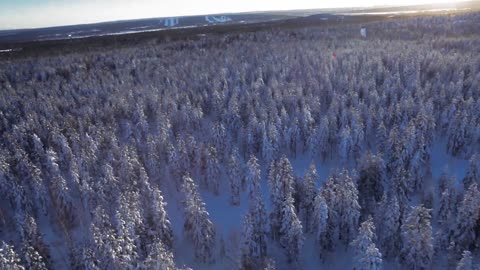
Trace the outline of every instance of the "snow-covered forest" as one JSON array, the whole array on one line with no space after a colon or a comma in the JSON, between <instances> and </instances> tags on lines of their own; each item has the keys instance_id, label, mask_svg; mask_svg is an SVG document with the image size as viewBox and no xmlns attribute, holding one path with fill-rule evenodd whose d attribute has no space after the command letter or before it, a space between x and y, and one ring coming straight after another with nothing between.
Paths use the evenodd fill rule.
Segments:
<instances>
[{"instance_id":1,"label":"snow-covered forest","mask_svg":"<svg viewBox=\"0 0 480 270\"><path fill-rule=\"evenodd\" d=\"M444 269L473 270L480 266L480 13L462 15L410 18L367 23L368 38L361 38L358 25L268 30L220 35L203 35L190 40L140 44L132 47L0 61L0 269L270 269Z\"/></svg>"}]
</instances>

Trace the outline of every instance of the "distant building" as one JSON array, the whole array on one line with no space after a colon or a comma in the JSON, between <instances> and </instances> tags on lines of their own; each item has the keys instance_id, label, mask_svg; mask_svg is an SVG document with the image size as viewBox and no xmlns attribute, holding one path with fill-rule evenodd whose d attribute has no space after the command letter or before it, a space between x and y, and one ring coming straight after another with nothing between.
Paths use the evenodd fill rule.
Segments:
<instances>
[{"instance_id":1,"label":"distant building","mask_svg":"<svg viewBox=\"0 0 480 270\"><path fill-rule=\"evenodd\" d=\"M360 29L360 33L363 38L366 38L367 36L367 29L363 27L363 28Z\"/></svg>"},{"instance_id":2,"label":"distant building","mask_svg":"<svg viewBox=\"0 0 480 270\"><path fill-rule=\"evenodd\" d=\"M164 20L164 25L167 27L171 27L175 26L179 24L179 19L176 17L171 17L173 18L168 18Z\"/></svg>"}]
</instances>

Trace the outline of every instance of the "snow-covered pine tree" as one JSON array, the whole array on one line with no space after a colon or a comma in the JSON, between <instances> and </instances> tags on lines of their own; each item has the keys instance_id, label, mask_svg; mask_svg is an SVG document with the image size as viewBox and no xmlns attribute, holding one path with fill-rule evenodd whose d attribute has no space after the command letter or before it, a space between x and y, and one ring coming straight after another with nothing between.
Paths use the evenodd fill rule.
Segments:
<instances>
[{"instance_id":1,"label":"snow-covered pine tree","mask_svg":"<svg viewBox=\"0 0 480 270\"><path fill-rule=\"evenodd\" d=\"M385 153L387 149L388 145L388 137L387 130L383 121L377 126L376 139L375 137L378 147L377 149L379 153Z\"/></svg>"},{"instance_id":2,"label":"snow-covered pine tree","mask_svg":"<svg viewBox=\"0 0 480 270\"><path fill-rule=\"evenodd\" d=\"M37 265L40 269L40 266L49 264L48 263L47 259L50 258L50 251L47 245L45 244L42 236L38 230L37 224L35 220L32 216L28 216L25 221L24 226L25 238L22 245L22 251L25 263L28 269L29 265L29 260L33 265ZM29 256L30 260L27 259Z\"/></svg>"},{"instance_id":3,"label":"snow-covered pine tree","mask_svg":"<svg viewBox=\"0 0 480 270\"><path fill-rule=\"evenodd\" d=\"M160 190L157 188L152 188L149 198L151 198L149 210L149 215L147 221L148 226L149 230L149 234L152 239L159 240L162 242L165 248L170 249L173 247L173 233L169 219L165 208L166 204L164 200Z\"/></svg>"},{"instance_id":4,"label":"snow-covered pine tree","mask_svg":"<svg viewBox=\"0 0 480 270\"><path fill-rule=\"evenodd\" d=\"M260 192L260 173L261 173L257 158L253 155L251 155L247 163L247 170L246 174L248 190L249 198L251 202Z\"/></svg>"},{"instance_id":5,"label":"snow-covered pine tree","mask_svg":"<svg viewBox=\"0 0 480 270\"><path fill-rule=\"evenodd\" d=\"M339 149L339 156L342 163L345 164L347 163L351 156L352 148L352 139L350 127L348 125L344 127L343 127L340 133L339 140L338 151Z\"/></svg>"},{"instance_id":6,"label":"snow-covered pine tree","mask_svg":"<svg viewBox=\"0 0 480 270\"><path fill-rule=\"evenodd\" d=\"M207 161L206 159L207 165L206 164L207 168L206 176L207 180L206 182L209 188L215 195L219 195L220 189L219 191L220 185L220 168L217 155L217 150L213 147L209 147L207 151Z\"/></svg>"},{"instance_id":7,"label":"snow-covered pine tree","mask_svg":"<svg viewBox=\"0 0 480 270\"><path fill-rule=\"evenodd\" d=\"M384 256L389 257L393 257L397 255L400 249L401 243L400 231L401 221L401 216L400 209L398 201L394 195L388 197L385 193L380 202L375 215L376 223L378 224L377 229L378 242Z\"/></svg>"},{"instance_id":8,"label":"snow-covered pine tree","mask_svg":"<svg viewBox=\"0 0 480 270\"><path fill-rule=\"evenodd\" d=\"M470 145L470 141L468 129L468 125L469 125L466 110L457 110L457 111L451 122L449 124L447 135L448 136L447 147L447 151L454 156L458 156L465 153L465 146Z\"/></svg>"},{"instance_id":9,"label":"snow-covered pine tree","mask_svg":"<svg viewBox=\"0 0 480 270\"><path fill-rule=\"evenodd\" d=\"M192 165L191 160L189 154L189 150L187 147L185 140L180 135L178 139L177 137L177 146L176 151L177 149L178 167L179 173L193 172L192 171Z\"/></svg>"},{"instance_id":10,"label":"snow-covered pine tree","mask_svg":"<svg viewBox=\"0 0 480 270\"><path fill-rule=\"evenodd\" d=\"M406 210L404 209L408 204L410 191L408 186L409 180L409 172L402 168L397 168L391 177L388 193L397 198L400 207L400 211L403 215Z\"/></svg>"},{"instance_id":11,"label":"snow-covered pine tree","mask_svg":"<svg viewBox=\"0 0 480 270\"><path fill-rule=\"evenodd\" d=\"M74 220L74 214L73 216L74 208L74 202L71 196L70 191L65 179L61 174L57 162L57 155L53 150L49 149L46 153L46 167L48 171L48 175L50 178L50 193L57 212L58 217L64 226L70 226Z\"/></svg>"},{"instance_id":12,"label":"snow-covered pine tree","mask_svg":"<svg viewBox=\"0 0 480 270\"><path fill-rule=\"evenodd\" d=\"M320 251L320 256L322 255L322 251L326 249L331 246L331 236L328 232L328 222L329 212L328 207L326 201L321 192L316 195L314 202L314 207L313 211L312 224L311 228L315 235Z\"/></svg>"},{"instance_id":13,"label":"snow-covered pine tree","mask_svg":"<svg viewBox=\"0 0 480 270\"><path fill-rule=\"evenodd\" d=\"M274 154L274 149L266 131L264 133L263 131L262 144L262 156L263 160L266 164L270 163L273 158Z\"/></svg>"},{"instance_id":14,"label":"snow-covered pine tree","mask_svg":"<svg viewBox=\"0 0 480 270\"><path fill-rule=\"evenodd\" d=\"M462 255L462 258L458 263L456 267L456 270L474 270L478 269L474 264L471 252L467 250L465 250Z\"/></svg>"},{"instance_id":15,"label":"snow-covered pine tree","mask_svg":"<svg viewBox=\"0 0 480 270\"><path fill-rule=\"evenodd\" d=\"M135 269L142 270L178 270L174 262L174 257L171 251L168 250L161 241L157 241L152 244L149 248L148 257Z\"/></svg>"},{"instance_id":16,"label":"snow-covered pine tree","mask_svg":"<svg viewBox=\"0 0 480 270\"><path fill-rule=\"evenodd\" d=\"M437 216L437 222L441 225L446 228L450 227L452 223L452 219L454 218L457 208L457 194L455 189L452 185L451 187L446 187L440 196L440 200L439 205Z\"/></svg>"},{"instance_id":17,"label":"snow-covered pine tree","mask_svg":"<svg viewBox=\"0 0 480 270\"><path fill-rule=\"evenodd\" d=\"M240 203L240 194L242 177L241 172L241 168L239 163L239 159L240 157L236 148L234 148L231 153L228 162L228 176L230 187L230 203L233 205L239 205Z\"/></svg>"},{"instance_id":18,"label":"snow-covered pine tree","mask_svg":"<svg viewBox=\"0 0 480 270\"><path fill-rule=\"evenodd\" d=\"M295 158L297 154L298 143L300 135L300 130L299 123L297 118L295 118L289 125L289 127L286 132L287 132L287 139L288 137L287 144L287 148L290 154L292 154Z\"/></svg>"},{"instance_id":19,"label":"snow-covered pine tree","mask_svg":"<svg viewBox=\"0 0 480 270\"><path fill-rule=\"evenodd\" d=\"M410 269L428 269L431 265L433 257L433 242L430 210L422 206L417 206L412 208L402 225L403 246L402 253L402 259L404 266Z\"/></svg>"},{"instance_id":20,"label":"snow-covered pine tree","mask_svg":"<svg viewBox=\"0 0 480 270\"><path fill-rule=\"evenodd\" d=\"M286 254L287 258L287 262L293 263L294 267L298 264L301 250L303 246L304 239L302 229L302 225L295 212L293 204L293 198L289 194L282 205L282 219L280 231L280 244L284 247Z\"/></svg>"},{"instance_id":21,"label":"snow-covered pine tree","mask_svg":"<svg viewBox=\"0 0 480 270\"><path fill-rule=\"evenodd\" d=\"M263 265L261 269L264 270L275 270L276 268L276 264L274 259L270 258L266 258L263 263Z\"/></svg>"},{"instance_id":22,"label":"snow-covered pine tree","mask_svg":"<svg viewBox=\"0 0 480 270\"><path fill-rule=\"evenodd\" d=\"M25 268L21 265L21 261L19 257L14 250L13 246L7 244L3 241L1 242L0 251L0 269L11 270L24 270Z\"/></svg>"},{"instance_id":23,"label":"snow-covered pine tree","mask_svg":"<svg viewBox=\"0 0 480 270\"><path fill-rule=\"evenodd\" d=\"M110 221L110 217L106 214L105 210L100 207L98 207L94 210L92 223L90 229L92 240L92 245L91 245L93 256L89 255L86 249L83 253L83 256L87 255L89 260L95 260L99 269L113 269L119 264L119 260L117 256L118 249L119 247L116 233ZM91 262L83 261L82 265L88 264Z\"/></svg>"},{"instance_id":24,"label":"snow-covered pine tree","mask_svg":"<svg viewBox=\"0 0 480 270\"><path fill-rule=\"evenodd\" d=\"M453 233L453 239L455 242L456 251L458 254L464 250L475 248L478 248L480 236L477 232L478 225L480 221L480 192L476 183L473 183L469 188L465 194L462 202L458 209L456 224Z\"/></svg>"},{"instance_id":25,"label":"snow-covered pine tree","mask_svg":"<svg viewBox=\"0 0 480 270\"><path fill-rule=\"evenodd\" d=\"M22 180L28 183L31 193L35 202L36 202L33 206L34 210L46 214L47 212L47 202L48 198L47 191L45 184L44 179L42 179L42 173L40 169L29 160L25 152L24 154L21 150L17 151L17 156L20 157L16 168ZM6 183L2 185L3 188L7 188ZM0 178L2 177L0 174ZM0 193L2 192L0 189Z\"/></svg>"},{"instance_id":26,"label":"snow-covered pine tree","mask_svg":"<svg viewBox=\"0 0 480 270\"><path fill-rule=\"evenodd\" d=\"M360 116L357 110L355 108L351 113L351 130L352 140L351 153L355 160L357 160L360 156L363 151L364 146L365 142L365 134L364 129L365 129L363 121Z\"/></svg>"},{"instance_id":27,"label":"snow-covered pine tree","mask_svg":"<svg viewBox=\"0 0 480 270\"><path fill-rule=\"evenodd\" d=\"M314 231L312 224L313 222L311 218L313 214L315 206L314 202L317 195L316 183L318 176L315 165L314 161L312 160L307 171L305 176L303 182L302 194L299 196L301 204L301 208L303 209L303 214L305 222L305 231L310 232Z\"/></svg>"},{"instance_id":28,"label":"snow-covered pine tree","mask_svg":"<svg viewBox=\"0 0 480 270\"><path fill-rule=\"evenodd\" d=\"M205 263L213 263L214 259L214 251L216 240L216 232L213 223L209 220L209 215L205 207L205 205L198 192L195 184L188 174L183 177L182 193L184 197L183 201L185 214L184 233L190 238L194 245L196 258Z\"/></svg>"},{"instance_id":29,"label":"snow-covered pine tree","mask_svg":"<svg viewBox=\"0 0 480 270\"><path fill-rule=\"evenodd\" d=\"M113 219L115 230L114 242L115 258L115 267L122 269L129 269L135 266L140 257L140 244L138 241L138 237L136 219L140 217L137 210L137 202L130 200L131 196L128 194L122 194L119 198L118 207Z\"/></svg>"},{"instance_id":30,"label":"snow-covered pine tree","mask_svg":"<svg viewBox=\"0 0 480 270\"><path fill-rule=\"evenodd\" d=\"M353 240L351 244L354 249L354 270L361 270L382 269L382 255L376 247L374 243L376 237L375 234L375 227L371 215L367 220L361 223L357 237Z\"/></svg>"},{"instance_id":31,"label":"snow-covered pine tree","mask_svg":"<svg viewBox=\"0 0 480 270\"><path fill-rule=\"evenodd\" d=\"M346 246L355 237L360 215L360 206L358 202L358 191L352 178L347 170L343 170L337 175L333 176L336 187L333 192L336 192L334 201L332 202L327 201L328 209L335 213L336 217L338 218L334 226L338 226L339 238ZM334 222L336 220L330 220Z\"/></svg>"},{"instance_id":32,"label":"snow-covered pine tree","mask_svg":"<svg viewBox=\"0 0 480 270\"><path fill-rule=\"evenodd\" d=\"M282 211L284 200L290 196L291 198L293 195L294 182L293 169L287 157L283 156L278 162L273 161L269 169L268 179L269 183L270 193L270 198L272 209L270 215L271 233L274 239L278 239L282 222L283 216Z\"/></svg>"},{"instance_id":33,"label":"snow-covered pine tree","mask_svg":"<svg viewBox=\"0 0 480 270\"><path fill-rule=\"evenodd\" d=\"M279 151L281 146L280 145L281 136L280 135L277 126L277 124L273 122L269 122L271 123L268 126L268 137L270 141L272 148L272 156L270 160L266 161L265 162L264 160L265 164L270 164L271 161L278 158Z\"/></svg>"},{"instance_id":34,"label":"snow-covered pine tree","mask_svg":"<svg viewBox=\"0 0 480 270\"><path fill-rule=\"evenodd\" d=\"M22 248L23 257L23 261L25 262L26 269L39 270L46 270L48 269L44 259L34 247L28 244L24 244Z\"/></svg>"},{"instance_id":35,"label":"snow-covered pine tree","mask_svg":"<svg viewBox=\"0 0 480 270\"><path fill-rule=\"evenodd\" d=\"M430 154L427 150L424 138L422 134L414 136L417 138L417 143L411 155L409 162L409 166L408 170L410 175L410 190L415 191L423 190L424 182L427 177L431 176Z\"/></svg>"},{"instance_id":36,"label":"snow-covered pine tree","mask_svg":"<svg viewBox=\"0 0 480 270\"><path fill-rule=\"evenodd\" d=\"M247 213L244 218L242 227L242 231L240 249L240 255L239 270L250 270L257 269L259 265L259 258L255 255L258 254L258 246L255 240L254 226L252 218L250 214L251 213Z\"/></svg>"},{"instance_id":37,"label":"snow-covered pine tree","mask_svg":"<svg viewBox=\"0 0 480 270\"><path fill-rule=\"evenodd\" d=\"M267 247L267 216L265 207L260 188L260 167L255 156L252 155L247 164L247 177L249 197L249 209L244 221L251 223L247 226L251 228L251 239L249 257L253 258L257 267L258 267L266 255Z\"/></svg>"},{"instance_id":38,"label":"snow-covered pine tree","mask_svg":"<svg viewBox=\"0 0 480 270\"><path fill-rule=\"evenodd\" d=\"M75 161L75 157L73 154L72 150L69 145L66 137L62 134L58 134L55 138L56 142L60 150L58 153L58 162L60 170L65 176L68 183L77 184L79 180L78 169L77 164Z\"/></svg>"},{"instance_id":39,"label":"snow-covered pine tree","mask_svg":"<svg viewBox=\"0 0 480 270\"><path fill-rule=\"evenodd\" d=\"M330 153L330 151L331 147L329 141L330 135L330 128L329 130L330 125L329 120L327 116L324 116L320 121L319 127L317 129L316 134L317 138L316 141L318 144L318 148L317 150L320 157L322 161L324 161Z\"/></svg>"},{"instance_id":40,"label":"snow-covered pine tree","mask_svg":"<svg viewBox=\"0 0 480 270\"><path fill-rule=\"evenodd\" d=\"M44 164L45 154L45 149L41 139L34 133L32 136L33 151L30 153L32 157L32 160L37 167L42 168L43 168Z\"/></svg>"},{"instance_id":41,"label":"snow-covered pine tree","mask_svg":"<svg viewBox=\"0 0 480 270\"><path fill-rule=\"evenodd\" d=\"M470 187L472 183L477 183L477 185L480 185L480 160L477 155L478 154L475 154L470 158L468 168L465 176L463 180L464 189L466 190Z\"/></svg>"},{"instance_id":42,"label":"snow-covered pine tree","mask_svg":"<svg viewBox=\"0 0 480 270\"><path fill-rule=\"evenodd\" d=\"M218 122L213 125L212 134L212 136L214 144L215 149L218 151L218 157L221 158L225 156L226 157L228 153L227 151L226 153L227 141L227 137L226 130L224 126L221 122Z\"/></svg>"}]
</instances>

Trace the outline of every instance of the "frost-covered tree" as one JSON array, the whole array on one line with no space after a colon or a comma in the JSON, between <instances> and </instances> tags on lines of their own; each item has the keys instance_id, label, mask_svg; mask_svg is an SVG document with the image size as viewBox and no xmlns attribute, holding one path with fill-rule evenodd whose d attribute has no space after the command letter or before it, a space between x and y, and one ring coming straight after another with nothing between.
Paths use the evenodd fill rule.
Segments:
<instances>
[{"instance_id":1,"label":"frost-covered tree","mask_svg":"<svg viewBox=\"0 0 480 270\"><path fill-rule=\"evenodd\" d=\"M258 216L256 216L254 211L251 210L245 215L242 228L242 241L240 247L240 269L258 269L261 265L266 255L266 244L267 236L266 232L262 223L259 224Z\"/></svg>"},{"instance_id":2,"label":"frost-covered tree","mask_svg":"<svg viewBox=\"0 0 480 270\"><path fill-rule=\"evenodd\" d=\"M77 184L79 180L77 163L75 161L75 157L66 137L62 134L60 134L55 137L56 143L59 147L60 151L58 153L58 161L60 169L64 174L67 181L68 182Z\"/></svg>"},{"instance_id":3,"label":"frost-covered tree","mask_svg":"<svg viewBox=\"0 0 480 270\"><path fill-rule=\"evenodd\" d=\"M375 228L373 220L370 216L367 220L361 223L357 237L353 240L351 244L354 249L354 269L362 270L375 269L382 269L382 255L376 247L374 243L375 239Z\"/></svg>"},{"instance_id":4,"label":"frost-covered tree","mask_svg":"<svg viewBox=\"0 0 480 270\"><path fill-rule=\"evenodd\" d=\"M470 251L466 250L465 250L462 255L462 258L458 263L456 267L456 270L473 270L478 269L478 268L474 266L472 255Z\"/></svg>"},{"instance_id":5,"label":"frost-covered tree","mask_svg":"<svg viewBox=\"0 0 480 270\"><path fill-rule=\"evenodd\" d=\"M445 188L443 192L441 193L440 198L439 206L437 216L437 222L442 225L446 227L449 227L452 223L452 219L453 219L456 212L457 204L457 195L455 190L454 187L448 187L450 188Z\"/></svg>"},{"instance_id":6,"label":"frost-covered tree","mask_svg":"<svg viewBox=\"0 0 480 270\"><path fill-rule=\"evenodd\" d=\"M182 192L184 197L183 204L184 204L185 218L184 229L185 233L191 240L195 248L195 254L196 258L205 263L211 263L215 260L214 251L216 240L216 234L214 226L210 219L204 203L199 194L196 186L192 179L187 174L183 178Z\"/></svg>"},{"instance_id":7,"label":"frost-covered tree","mask_svg":"<svg viewBox=\"0 0 480 270\"><path fill-rule=\"evenodd\" d=\"M45 260L33 246L26 244L22 249L23 256L23 260L25 263L26 269L43 270L47 270L48 268L45 262Z\"/></svg>"},{"instance_id":8,"label":"frost-covered tree","mask_svg":"<svg viewBox=\"0 0 480 270\"><path fill-rule=\"evenodd\" d=\"M329 126L328 117L324 116L321 119L319 124L315 130L314 130L309 138L309 142L310 150L312 158L320 157L323 162L329 153Z\"/></svg>"},{"instance_id":9,"label":"frost-covered tree","mask_svg":"<svg viewBox=\"0 0 480 270\"><path fill-rule=\"evenodd\" d=\"M388 135L387 130L384 123L382 122L378 125L376 135L376 139L378 147L378 152L382 153L386 153L385 152L387 148L388 139Z\"/></svg>"},{"instance_id":10,"label":"frost-covered tree","mask_svg":"<svg viewBox=\"0 0 480 270\"><path fill-rule=\"evenodd\" d=\"M267 132L263 132L262 143L262 157L264 161L264 162L268 164L273 159L274 153L274 148L269 137L268 136Z\"/></svg>"},{"instance_id":11,"label":"frost-covered tree","mask_svg":"<svg viewBox=\"0 0 480 270\"><path fill-rule=\"evenodd\" d=\"M409 201L410 194L410 190L408 186L409 184L409 173L405 169L401 168L397 169L391 177L389 189L389 193L396 197L399 203L401 213L403 214L407 205Z\"/></svg>"},{"instance_id":12,"label":"frost-covered tree","mask_svg":"<svg viewBox=\"0 0 480 270\"><path fill-rule=\"evenodd\" d=\"M256 268L258 263L256 260L257 259L254 255L255 251L256 251L257 245L254 240L254 234L253 223L249 214L247 214L244 218L242 227L242 231L240 248L239 269L243 269L247 270Z\"/></svg>"},{"instance_id":13,"label":"frost-covered tree","mask_svg":"<svg viewBox=\"0 0 480 270\"><path fill-rule=\"evenodd\" d=\"M56 208L57 213L59 218L64 225L67 226L73 222L74 201L73 200L70 193L70 190L65 179L61 174L57 162L57 157L56 153L52 150L48 150L46 154L46 167L48 171L48 175L50 178L50 191L52 199Z\"/></svg>"},{"instance_id":14,"label":"frost-covered tree","mask_svg":"<svg viewBox=\"0 0 480 270\"><path fill-rule=\"evenodd\" d=\"M224 156L223 153L227 153L226 151L227 143L227 137L226 130L223 124L221 123L215 123L213 126L212 133L215 149L217 149L218 152L219 150L219 156L222 157Z\"/></svg>"},{"instance_id":15,"label":"frost-covered tree","mask_svg":"<svg viewBox=\"0 0 480 270\"><path fill-rule=\"evenodd\" d=\"M239 205L240 203L240 196L242 177L241 173L240 160L239 162L240 157L238 153L237 149L233 149L228 161L228 176L230 187L230 203L233 205Z\"/></svg>"},{"instance_id":16,"label":"frost-covered tree","mask_svg":"<svg viewBox=\"0 0 480 270\"><path fill-rule=\"evenodd\" d=\"M328 220L329 224L329 229L333 239L337 239L347 245L355 236L360 216L360 206L358 202L358 191L348 171L344 170L339 173L336 173L329 177L322 191L328 207L329 212L329 216Z\"/></svg>"},{"instance_id":17,"label":"frost-covered tree","mask_svg":"<svg viewBox=\"0 0 480 270\"><path fill-rule=\"evenodd\" d=\"M433 242L430 210L422 206L418 206L412 208L402 225L403 248L402 253L403 254L402 259L404 265L410 269L429 269L431 265L433 257Z\"/></svg>"},{"instance_id":18,"label":"frost-covered tree","mask_svg":"<svg viewBox=\"0 0 480 270\"><path fill-rule=\"evenodd\" d=\"M165 208L166 204L162 195L158 188L153 188L150 192L149 196L150 200L147 210L148 210L148 215L146 221L148 235L152 240L156 241L160 240L167 249L171 249L173 245L173 232L170 221Z\"/></svg>"},{"instance_id":19,"label":"frost-covered tree","mask_svg":"<svg viewBox=\"0 0 480 270\"><path fill-rule=\"evenodd\" d=\"M149 248L148 256L145 259L137 269L145 270L149 269L162 270L174 270L178 269L174 262L174 257L172 253L164 246L162 242L154 242Z\"/></svg>"},{"instance_id":20,"label":"frost-covered tree","mask_svg":"<svg viewBox=\"0 0 480 270\"><path fill-rule=\"evenodd\" d=\"M23 270L25 269L21 264L20 258L16 253L11 245L9 245L2 241L2 243L0 249L0 269L11 270Z\"/></svg>"},{"instance_id":21,"label":"frost-covered tree","mask_svg":"<svg viewBox=\"0 0 480 270\"><path fill-rule=\"evenodd\" d=\"M244 237L244 247L242 255L244 267L253 263L253 266L258 267L265 258L267 251L267 216L264 202L260 188L260 167L255 156L252 155L247 164L247 172L249 199L249 205L248 212L244 219L244 229L243 233Z\"/></svg>"},{"instance_id":22,"label":"frost-covered tree","mask_svg":"<svg viewBox=\"0 0 480 270\"><path fill-rule=\"evenodd\" d=\"M477 185L480 184L480 161L476 154L475 154L470 158L468 168L465 176L463 180L463 184L466 191L469 187L470 187L472 183L477 183Z\"/></svg>"},{"instance_id":23,"label":"frost-covered tree","mask_svg":"<svg viewBox=\"0 0 480 270\"><path fill-rule=\"evenodd\" d=\"M352 150L352 140L351 131L349 126L347 126L342 129L340 133L338 149L339 151L339 156L342 162L345 163L350 159Z\"/></svg>"},{"instance_id":24,"label":"frost-covered tree","mask_svg":"<svg viewBox=\"0 0 480 270\"><path fill-rule=\"evenodd\" d=\"M219 195L220 179L221 175L220 174L220 168L217 155L217 150L213 147L209 147L207 151L206 162L207 169L206 172L206 181L207 185L212 191L215 195Z\"/></svg>"},{"instance_id":25,"label":"frost-covered tree","mask_svg":"<svg viewBox=\"0 0 480 270\"><path fill-rule=\"evenodd\" d=\"M246 176L248 189L249 199L252 200L260 193L260 179L261 175L260 166L257 159L253 154L249 159L247 163L247 169Z\"/></svg>"},{"instance_id":26,"label":"frost-covered tree","mask_svg":"<svg viewBox=\"0 0 480 270\"><path fill-rule=\"evenodd\" d=\"M125 200L121 197L118 199L120 200L118 209L115 214L113 220L114 220L113 225L115 229L115 234L113 244L112 242L115 253L114 252L115 267L126 269L134 267L137 263L140 256L139 251L139 246L137 240L136 242L138 236L134 220L132 220L136 217L129 215L134 214L126 209Z\"/></svg>"},{"instance_id":27,"label":"frost-covered tree","mask_svg":"<svg viewBox=\"0 0 480 270\"><path fill-rule=\"evenodd\" d=\"M293 204L293 198L289 195L283 203L282 214L282 218L280 232L280 244L284 247L288 262L296 264L298 262L303 244L304 239L302 229L302 225L295 212Z\"/></svg>"},{"instance_id":28,"label":"frost-covered tree","mask_svg":"<svg viewBox=\"0 0 480 270\"><path fill-rule=\"evenodd\" d=\"M282 222L283 216L283 209L284 201L289 197L293 197L294 180L293 169L287 157L283 156L278 162L273 161L269 168L268 177L269 186L270 194L270 200L272 207L270 215L271 233L274 239L278 239Z\"/></svg>"},{"instance_id":29,"label":"frost-covered tree","mask_svg":"<svg viewBox=\"0 0 480 270\"><path fill-rule=\"evenodd\" d=\"M464 110L457 112L450 123L449 128L447 134L448 138L447 147L448 152L455 156L462 155L460 154L465 154L466 150L465 147L470 144L470 139L471 141L469 130L468 116Z\"/></svg>"},{"instance_id":30,"label":"frost-covered tree","mask_svg":"<svg viewBox=\"0 0 480 270\"><path fill-rule=\"evenodd\" d=\"M478 247L478 240L480 239L480 235L478 233L478 225L480 221L480 192L476 183L473 183L469 188L465 194L462 202L458 209L458 212L456 222L453 233L453 239L456 244L456 248L458 253L462 252L462 250L470 249Z\"/></svg>"},{"instance_id":31,"label":"frost-covered tree","mask_svg":"<svg viewBox=\"0 0 480 270\"><path fill-rule=\"evenodd\" d=\"M303 209L303 213L305 222L305 231L308 232L314 231L312 224L312 216L314 211L315 205L315 199L317 195L316 183L318 176L314 162L312 161L310 164L303 181L302 195L301 193L299 197L301 204L301 208Z\"/></svg>"},{"instance_id":32,"label":"frost-covered tree","mask_svg":"<svg viewBox=\"0 0 480 270\"><path fill-rule=\"evenodd\" d=\"M316 195L314 202L314 206L312 222L312 230L315 235L318 244L321 252L326 249L331 245L331 237L328 232L328 222L329 212L327 204L325 199L321 193Z\"/></svg>"}]
</instances>

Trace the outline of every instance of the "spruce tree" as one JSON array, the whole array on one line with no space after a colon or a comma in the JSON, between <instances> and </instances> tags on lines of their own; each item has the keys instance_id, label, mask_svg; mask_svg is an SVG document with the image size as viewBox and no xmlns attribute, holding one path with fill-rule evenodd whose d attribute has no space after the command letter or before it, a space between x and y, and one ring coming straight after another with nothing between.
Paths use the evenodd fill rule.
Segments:
<instances>
[{"instance_id":1,"label":"spruce tree","mask_svg":"<svg viewBox=\"0 0 480 270\"><path fill-rule=\"evenodd\" d=\"M310 233L313 229L312 224L312 217L314 210L314 202L317 195L316 183L318 176L315 165L313 161L311 161L310 165L306 174L303 181L303 186L302 193L299 197L301 202L301 206L303 210L303 212L305 223L305 231Z\"/></svg>"},{"instance_id":2,"label":"spruce tree","mask_svg":"<svg viewBox=\"0 0 480 270\"><path fill-rule=\"evenodd\" d=\"M293 198L289 195L283 203L282 212L282 219L280 231L280 244L284 247L287 258L287 262L297 264L299 260L301 251L303 244L304 239L302 229L302 225L295 212L293 204Z\"/></svg>"},{"instance_id":3,"label":"spruce tree","mask_svg":"<svg viewBox=\"0 0 480 270\"><path fill-rule=\"evenodd\" d=\"M474 248L478 248L478 241L480 237L477 232L478 225L480 221L480 192L476 183L473 183L469 188L465 194L462 202L458 210L456 225L453 232L453 238L456 244L457 252L459 253L463 250Z\"/></svg>"},{"instance_id":4,"label":"spruce tree","mask_svg":"<svg viewBox=\"0 0 480 270\"><path fill-rule=\"evenodd\" d=\"M314 232L320 251L320 257L322 252L322 251L327 249L331 244L331 236L328 232L328 226L329 210L325 199L320 192L315 198L312 222L312 231Z\"/></svg>"},{"instance_id":5,"label":"spruce tree","mask_svg":"<svg viewBox=\"0 0 480 270\"><path fill-rule=\"evenodd\" d=\"M205 208L205 204L198 193L196 185L188 175L184 175L183 180L182 191L184 198L183 202L184 206L185 216L184 230L186 235L190 238L194 245L196 258L205 263L212 263L214 260L214 252L216 240L216 232L213 224L209 218L209 214Z\"/></svg>"},{"instance_id":6,"label":"spruce tree","mask_svg":"<svg viewBox=\"0 0 480 270\"><path fill-rule=\"evenodd\" d=\"M240 195L242 178L241 174L241 170L239 162L239 157L237 149L233 149L228 161L228 176L230 187L230 203L233 205L239 205L240 203Z\"/></svg>"},{"instance_id":7,"label":"spruce tree","mask_svg":"<svg viewBox=\"0 0 480 270\"><path fill-rule=\"evenodd\" d=\"M456 267L456 270L474 270L478 269L478 268L474 266L472 255L470 251L466 250L465 250L462 255L462 258L458 263Z\"/></svg>"},{"instance_id":8,"label":"spruce tree","mask_svg":"<svg viewBox=\"0 0 480 270\"><path fill-rule=\"evenodd\" d=\"M354 270L361 270L382 269L382 255L376 247L374 243L376 237L375 234L375 227L371 215L367 220L361 223L357 237L353 240L351 244L354 249Z\"/></svg>"},{"instance_id":9,"label":"spruce tree","mask_svg":"<svg viewBox=\"0 0 480 270\"><path fill-rule=\"evenodd\" d=\"M433 257L433 242L430 210L421 206L417 206L412 209L402 225L403 246L402 255L402 260L405 266L410 269L429 269L431 265Z\"/></svg>"},{"instance_id":10,"label":"spruce tree","mask_svg":"<svg viewBox=\"0 0 480 270\"><path fill-rule=\"evenodd\" d=\"M0 250L0 269L11 270L22 270L26 269L21 265L21 263L19 256L16 253L11 245L9 245L2 241L1 243Z\"/></svg>"}]
</instances>

